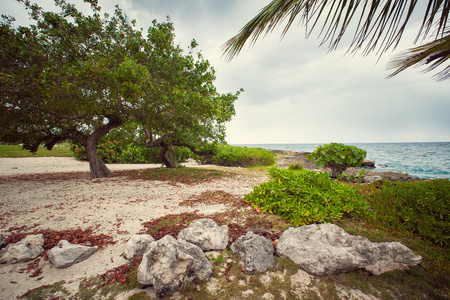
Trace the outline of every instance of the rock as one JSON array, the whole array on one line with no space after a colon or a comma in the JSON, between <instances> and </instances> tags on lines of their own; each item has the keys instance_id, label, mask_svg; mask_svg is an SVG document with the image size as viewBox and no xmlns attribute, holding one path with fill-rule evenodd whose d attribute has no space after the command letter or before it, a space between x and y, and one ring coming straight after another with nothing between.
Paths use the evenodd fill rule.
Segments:
<instances>
[{"instance_id":1,"label":"rock","mask_svg":"<svg viewBox=\"0 0 450 300\"><path fill-rule=\"evenodd\" d=\"M3 247L4 243L2 238L0 236L0 248Z\"/></svg>"},{"instance_id":2,"label":"rock","mask_svg":"<svg viewBox=\"0 0 450 300\"><path fill-rule=\"evenodd\" d=\"M178 235L177 239L181 241L186 241L196 245L200 247L203 251L216 250L221 250L225 249L228 244L228 226L224 225L220 227L210 218L204 218L193 221L186 229L181 231Z\"/></svg>"},{"instance_id":3,"label":"rock","mask_svg":"<svg viewBox=\"0 0 450 300\"><path fill-rule=\"evenodd\" d=\"M132 259L137 256L139 255L143 255L145 252L149 244L154 241L153 237L150 235L146 234L142 234L140 235L133 235L127 243L124 255L127 259Z\"/></svg>"},{"instance_id":4,"label":"rock","mask_svg":"<svg viewBox=\"0 0 450 300\"><path fill-rule=\"evenodd\" d=\"M287 256L300 268L313 275L329 275L341 272L348 272L360 269L364 269L375 275L379 275L383 273L399 269L406 269L411 266L414 266L420 263L421 257L416 255L409 249L403 245L397 242L387 243L373 243L361 236L351 236L334 224L321 224L319 225L309 225L286 230L280 238L277 247L277 253L281 256Z\"/></svg>"},{"instance_id":5,"label":"rock","mask_svg":"<svg viewBox=\"0 0 450 300\"><path fill-rule=\"evenodd\" d=\"M272 243L267 239L261 236L257 235L252 232L249 232L244 236L239 237L231 246L232 253L239 257L244 263L245 269L247 274L252 274L266 271L270 267L275 267L274 250Z\"/></svg>"},{"instance_id":6,"label":"rock","mask_svg":"<svg viewBox=\"0 0 450 300\"><path fill-rule=\"evenodd\" d=\"M85 260L97 251L98 251L98 247L90 247L82 245L73 244L65 240L60 240L58 244L53 248L48 251L47 255L51 263L57 268L68 268L74 264Z\"/></svg>"},{"instance_id":7,"label":"rock","mask_svg":"<svg viewBox=\"0 0 450 300\"><path fill-rule=\"evenodd\" d=\"M200 247L185 241L177 240L168 235L163 238L155 242L149 244L142 261L138 269L138 281L144 285L152 285L156 291L157 296L161 298L172 294L181 289L195 280L206 280L210 278L212 274L212 265L205 256Z\"/></svg>"},{"instance_id":8,"label":"rock","mask_svg":"<svg viewBox=\"0 0 450 300\"><path fill-rule=\"evenodd\" d=\"M7 245L5 248L0 251L0 263L20 263L29 261L35 258L44 252L43 244L44 246L44 237L42 233L37 235L29 235L27 236L19 242L12 244Z\"/></svg>"},{"instance_id":9,"label":"rock","mask_svg":"<svg viewBox=\"0 0 450 300\"><path fill-rule=\"evenodd\" d=\"M368 183L381 182L383 181L383 178L382 177L377 175L372 175L374 176L364 176L364 183Z\"/></svg>"},{"instance_id":10,"label":"rock","mask_svg":"<svg viewBox=\"0 0 450 300\"><path fill-rule=\"evenodd\" d=\"M375 161L371 160L364 160L361 165L361 167L364 167L375 168Z\"/></svg>"}]
</instances>

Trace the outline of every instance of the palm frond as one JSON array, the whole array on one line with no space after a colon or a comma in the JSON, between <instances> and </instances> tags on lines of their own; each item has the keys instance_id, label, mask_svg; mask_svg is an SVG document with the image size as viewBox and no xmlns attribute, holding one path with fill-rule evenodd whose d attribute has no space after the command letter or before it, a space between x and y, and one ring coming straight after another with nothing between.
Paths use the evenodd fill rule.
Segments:
<instances>
[{"instance_id":1,"label":"palm frond","mask_svg":"<svg viewBox=\"0 0 450 300\"><path fill-rule=\"evenodd\" d=\"M227 41L222 48L224 54L229 61L238 55L247 41L254 44L262 34L267 34L271 32L282 23L287 21L281 35L284 36L295 20L299 17L299 23L306 25L306 36L310 35L316 26L322 25L319 35L323 38L321 44L328 42L330 50L334 50L340 42L344 34L350 27L352 21L357 20L352 41L349 47L349 51L357 51L361 49L366 54L377 49L382 54L391 47L395 48L400 40L407 25L416 9L417 0L388 0L384 1L378 0L274 0L265 7L249 22L242 28L238 34ZM435 40L442 37L447 26L448 16L450 9L450 0L429 0L427 7L423 15L423 22L418 31L416 40L427 38L431 30L436 32Z\"/></svg>"},{"instance_id":2,"label":"palm frond","mask_svg":"<svg viewBox=\"0 0 450 300\"><path fill-rule=\"evenodd\" d=\"M427 65L429 66L422 72L429 72L434 70L450 59L450 32L448 32L446 36L425 44L408 50L397 55L389 62L388 69L395 69L388 77L388 79L413 66L416 67ZM450 65L447 65L445 68L433 76L435 80L442 81L450 78Z\"/></svg>"}]
</instances>

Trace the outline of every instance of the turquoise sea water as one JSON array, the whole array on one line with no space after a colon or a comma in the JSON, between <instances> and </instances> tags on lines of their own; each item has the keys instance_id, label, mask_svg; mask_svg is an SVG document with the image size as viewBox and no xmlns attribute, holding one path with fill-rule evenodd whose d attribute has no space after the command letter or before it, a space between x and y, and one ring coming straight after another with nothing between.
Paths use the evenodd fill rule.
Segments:
<instances>
[{"instance_id":1,"label":"turquoise sea water","mask_svg":"<svg viewBox=\"0 0 450 300\"><path fill-rule=\"evenodd\" d=\"M373 171L388 171L406 173L411 176L425 179L438 178L450 178L450 142L437 142L435 143L356 143L347 145L354 145L366 151L367 155L366 159L375 161L376 168ZM320 144L247 144L245 145L241 144L236 146L257 147L274 150L287 150L299 152L312 152Z\"/></svg>"}]
</instances>

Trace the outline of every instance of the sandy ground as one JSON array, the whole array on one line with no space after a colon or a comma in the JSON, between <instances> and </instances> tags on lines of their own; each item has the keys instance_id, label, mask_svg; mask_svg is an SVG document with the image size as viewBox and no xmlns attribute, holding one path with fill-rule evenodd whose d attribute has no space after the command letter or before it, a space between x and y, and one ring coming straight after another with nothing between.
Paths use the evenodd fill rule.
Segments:
<instances>
[{"instance_id":1,"label":"sandy ground","mask_svg":"<svg viewBox=\"0 0 450 300\"><path fill-rule=\"evenodd\" d=\"M143 229L142 223L167 215L198 210L202 215L226 210L225 205L202 205L191 207L179 206L180 202L207 191L219 190L239 196L249 193L254 185L258 184L264 179L239 175L233 178L229 178L193 185L178 184L174 186L165 182L152 181L129 180L124 177L116 177L104 179L88 179L88 176L63 176L59 177L43 176L20 177L14 175L66 172L89 172L89 165L85 162L80 162L72 158L37 158L0 158L0 233L5 239L10 234L9 229L13 227L27 226L24 232L42 229L62 230L93 228L96 235L102 233L112 236L117 243L97 252L87 260L74 265L66 269L55 269L48 260L41 260L40 265L43 269L42 276L30 278L22 269L27 269L29 263L23 263L8 265L0 265L0 299L14 299L31 289L63 280L67 282L66 288L75 290L81 279L103 273L127 262L121 255L124 251L125 244L131 236ZM160 166L147 164L119 165L107 165L111 170L132 169L140 170ZM189 162L187 166L195 166L195 162Z\"/></svg>"}]
</instances>

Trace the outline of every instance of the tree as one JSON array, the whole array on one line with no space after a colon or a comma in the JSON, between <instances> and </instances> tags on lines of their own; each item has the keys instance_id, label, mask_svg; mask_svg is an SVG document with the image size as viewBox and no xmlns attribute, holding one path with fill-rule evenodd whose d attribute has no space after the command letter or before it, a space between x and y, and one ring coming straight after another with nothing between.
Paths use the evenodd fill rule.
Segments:
<instances>
[{"instance_id":1,"label":"tree","mask_svg":"<svg viewBox=\"0 0 450 300\"><path fill-rule=\"evenodd\" d=\"M173 35L173 27L170 22L159 24L155 21L147 38L128 24L122 11L117 7L113 16L100 17L100 10L95 1L91 1L94 14L85 16L63 0L54 1L60 12L45 12L35 4L25 1L25 6L38 24L15 28L11 17L3 17L0 32L1 51L0 82L0 121L5 125L0 130L0 140L12 143L22 143L24 148L35 152L42 143L50 150L59 141L70 140L85 148L93 177L97 178L112 175L96 152L97 141L112 130L130 122L142 122L141 126L147 128L150 123L159 136L172 128L166 127L182 108L186 113L203 98L185 97L191 100L170 114L158 114L161 110L174 104L185 95L190 95L192 89L185 83L198 78L186 78L168 85L162 74L153 70L163 70L172 63L169 53L173 52ZM205 98L214 99L223 97L211 89L214 94L202 94ZM200 77L209 72L190 68ZM177 65L181 78L187 65ZM204 81L199 80L191 85L203 85ZM173 97L174 93L181 96Z\"/></svg>"},{"instance_id":2,"label":"tree","mask_svg":"<svg viewBox=\"0 0 450 300\"><path fill-rule=\"evenodd\" d=\"M266 6L232 38L226 42L223 48L224 53L230 60L239 54L248 39L253 45L263 33L268 34L283 22L286 21L282 35L285 35L297 16L301 16L299 22L305 24L308 37L318 24L322 24L320 31L322 38L322 44L329 42L329 49L334 50L340 42L343 36L350 28L354 28L354 35L349 47L350 52L362 50L365 55L377 49L381 54L397 46L414 13L424 8L422 24L418 31L416 41L432 38L432 41L411 49L394 58L389 67L396 70L389 76L394 76L409 67L432 63L425 71L431 71L445 63L450 57L450 30L448 24L448 18L450 7L450 0L429 0L426 6L416 0L359 1L323 0L274 0ZM450 65L446 67L435 75L436 80L442 80L450 78Z\"/></svg>"},{"instance_id":3,"label":"tree","mask_svg":"<svg viewBox=\"0 0 450 300\"><path fill-rule=\"evenodd\" d=\"M173 24L169 21L157 25L155 21L147 36L152 49L146 47L142 50L145 54L139 62L146 67L153 79L151 91L148 95L155 99L167 99L163 102L149 101L147 105L143 106L136 116L137 123L141 125L145 144L149 147L160 147L160 157L166 167L172 168L176 165L170 160L167 154L168 149L173 146L180 146L187 147L197 154L205 154L198 151L207 142L224 142L225 134L225 124L235 113L233 104L240 92L223 94L219 94L213 84L215 77L215 71L210 65L209 61L204 59L199 52L194 58L194 50L198 45L194 39L191 43L188 52L185 56L182 49L175 44Z\"/></svg>"}]
</instances>

